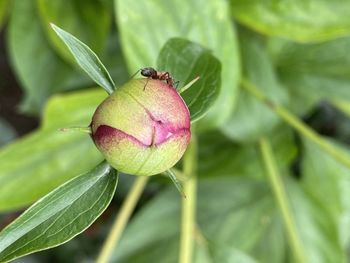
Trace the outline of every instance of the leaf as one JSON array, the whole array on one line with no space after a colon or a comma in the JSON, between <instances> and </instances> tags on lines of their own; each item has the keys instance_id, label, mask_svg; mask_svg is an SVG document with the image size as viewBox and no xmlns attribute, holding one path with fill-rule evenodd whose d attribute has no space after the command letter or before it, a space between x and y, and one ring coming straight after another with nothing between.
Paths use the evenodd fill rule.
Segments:
<instances>
[{"instance_id":1,"label":"leaf","mask_svg":"<svg viewBox=\"0 0 350 263\"><path fill-rule=\"evenodd\" d=\"M246 255L251 259L260 262L294 262L286 238L277 204L269 187L266 182L256 178L252 175L248 178L227 176L223 177L219 174L214 178L199 179L197 214L196 249L197 262L214 262L213 251L216 248L230 249L235 256ZM138 212L128 226L121 241L115 250L111 262L131 262L136 263L157 262L161 258L163 263L177 262L181 209L178 194L175 189L171 188L159 194ZM296 220L296 225L307 254L307 262L313 263L334 262L344 262L343 254L347 251L343 248L339 249L337 234L334 230L327 211L323 210L308 192L304 190L302 185L290 178L285 177L284 181L292 206L293 215ZM348 235L349 231L344 230L344 235ZM315 189L315 180L311 180ZM348 187L344 186L345 193ZM326 200L328 196L323 193ZM207 243L207 248L203 247Z\"/></svg>"},{"instance_id":2,"label":"leaf","mask_svg":"<svg viewBox=\"0 0 350 263\"><path fill-rule=\"evenodd\" d=\"M239 95L236 109L231 117L221 128L224 134L233 140L246 142L249 141L256 141L262 136L272 131L281 120L274 112L244 90L243 88ZM277 104L285 104L288 100L288 95L278 82L273 66L269 58L265 48L259 38L251 32L240 30L240 39L241 53L243 65L243 75L258 87L271 100Z\"/></svg>"},{"instance_id":3,"label":"leaf","mask_svg":"<svg viewBox=\"0 0 350 263\"><path fill-rule=\"evenodd\" d=\"M290 42L282 43L275 55L279 74L282 80L288 88L290 92L295 99L291 101L294 110L300 113L304 113L311 107L321 100L346 99L350 99L350 89L348 88L350 83L350 56L347 50L350 44L350 37L346 37L318 44L298 44Z\"/></svg>"},{"instance_id":4,"label":"leaf","mask_svg":"<svg viewBox=\"0 0 350 263\"><path fill-rule=\"evenodd\" d=\"M337 99L333 101L332 102L335 107L336 107L345 114L349 117L350 117L350 100L347 100Z\"/></svg>"},{"instance_id":5,"label":"leaf","mask_svg":"<svg viewBox=\"0 0 350 263\"><path fill-rule=\"evenodd\" d=\"M86 45L69 33L61 29L55 25L51 24L52 28L61 39L65 43L79 65L90 77L93 80L100 86L102 87L110 94L114 91L115 85L107 70L95 53Z\"/></svg>"},{"instance_id":6,"label":"leaf","mask_svg":"<svg viewBox=\"0 0 350 263\"><path fill-rule=\"evenodd\" d=\"M0 147L1 147L8 143L17 137L17 134L14 128L4 119L0 117Z\"/></svg>"},{"instance_id":7,"label":"leaf","mask_svg":"<svg viewBox=\"0 0 350 263\"><path fill-rule=\"evenodd\" d=\"M0 0L0 29L1 29L3 25L6 18L9 5L9 0Z\"/></svg>"},{"instance_id":8,"label":"leaf","mask_svg":"<svg viewBox=\"0 0 350 263\"><path fill-rule=\"evenodd\" d=\"M269 35L275 35L292 39L293 40L303 42L311 42L334 38L349 34L350 30L350 19L349 15L350 9L350 3L346 0L340 0L335 3L326 1L312 0L305 1L303 0L287 0L267 1L253 0L249 1L241 0L231 0L231 8L233 16L241 23L261 33Z\"/></svg>"},{"instance_id":9,"label":"leaf","mask_svg":"<svg viewBox=\"0 0 350 263\"><path fill-rule=\"evenodd\" d=\"M21 109L32 114L38 114L41 110L47 98L52 94L57 92L74 88L86 82L84 78L60 59L51 48L45 37L45 35L41 27L35 4L35 1L12 0L11 3L11 13L8 30L7 43L11 62L16 74L20 81L25 92L25 100L22 102Z\"/></svg>"},{"instance_id":10,"label":"leaf","mask_svg":"<svg viewBox=\"0 0 350 263\"><path fill-rule=\"evenodd\" d=\"M180 81L180 87L189 82L200 75L200 79L192 86L181 94L189 109L191 117L191 122L198 120L206 114L217 98L220 92L220 82L221 64L208 50L193 42L179 38L173 38L166 42L166 43L159 53L157 65L160 70L165 69L170 72L175 81Z\"/></svg>"},{"instance_id":11,"label":"leaf","mask_svg":"<svg viewBox=\"0 0 350 263\"><path fill-rule=\"evenodd\" d=\"M96 148L88 135L79 133L69 132L64 133L58 131L59 128L80 125L89 125L93 112L106 95L102 90L92 90L54 97L48 104L44 116L44 120L42 128L24 137L19 139L0 150L0 211L5 211L20 208L29 204L41 197L59 185L80 173L85 172L93 167L102 160L102 156Z\"/></svg>"},{"instance_id":12,"label":"leaf","mask_svg":"<svg viewBox=\"0 0 350 263\"><path fill-rule=\"evenodd\" d=\"M92 143L90 138L86 134L66 133L59 132L58 130L45 130L35 132L21 139L1 150L0 155L0 211L17 209L29 204L36 200L54 188L73 177L77 174L93 167L97 163L102 160L102 157Z\"/></svg>"},{"instance_id":13,"label":"leaf","mask_svg":"<svg viewBox=\"0 0 350 263\"><path fill-rule=\"evenodd\" d=\"M259 262L255 260L247 254L242 251L238 249L233 248L224 244L218 244L210 241L206 241L204 237L197 237L198 239L203 238L203 240L197 242L195 249L194 262L197 263L255 263Z\"/></svg>"},{"instance_id":14,"label":"leaf","mask_svg":"<svg viewBox=\"0 0 350 263\"><path fill-rule=\"evenodd\" d=\"M223 247L238 251L236 256L246 253L250 255L254 254L253 258L264 259L258 262L284 262L285 250L282 226L276 218L276 211L267 187L263 182L242 178L232 178L216 177L199 182L197 214L197 221L200 231L211 247ZM110 262L131 262L135 263L158 262L160 257L164 263L176 262L178 253L180 210L180 203L176 189L172 188L159 194L140 211L129 224ZM211 262L212 258L207 258L199 262Z\"/></svg>"},{"instance_id":15,"label":"leaf","mask_svg":"<svg viewBox=\"0 0 350 263\"><path fill-rule=\"evenodd\" d=\"M42 124L42 129L55 129L64 128L72 126L83 126L87 127L90 123L93 115L97 107L107 96L102 90L96 89L83 90L85 91L73 92L64 94L56 95L50 98L44 110Z\"/></svg>"},{"instance_id":16,"label":"leaf","mask_svg":"<svg viewBox=\"0 0 350 263\"><path fill-rule=\"evenodd\" d=\"M207 249L209 253L204 256L203 258L199 258L198 255L198 251L200 251L200 247L199 249L197 245L197 254L195 258L197 263L202 263L205 258L209 263L255 263L259 262L255 260L251 257L242 251L231 247L224 244L221 244L209 243Z\"/></svg>"},{"instance_id":17,"label":"leaf","mask_svg":"<svg viewBox=\"0 0 350 263\"><path fill-rule=\"evenodd\" d=\"M260 154L255 143L241 145L234 142L220 132L216 131L203 134L199 136L199 154L198 173L200 177L215 177L219 175L224 176L241 176L259 178L264 178L265 174L264 167L260 157ZM271 134L271 144L273 145L277 163L283 167L289 167L296 157L297 153L297 148L295 144L293 132L291 128L286 125L279 125Z\"/></svg>"},{"instance_id":18,"label":"leaf","mask_svg":"<svg viewBox=\"0 0 350 263\"><path fill-rule=\"evenodd\" d=\"M329 256L333 252L330 250L339 251L338 256L345 253L344 251L350 245L350 198L348 192L350 185L350 169L344 166L335 160L312 143L303 139L303 158L302 163L303 181L303 185L312 198L314 202L322 212L322 216L326 222L322 228L327 230L329 237L323 245L325 251ZM339 144L335 144L344 155L350 157L350 148ZM317 187L314 183L317 182ZM341 260L336 261L341 262Z\"/></svg>"},{"instance_id":19,"label":"leaf","mask_svg":"<svg viewBox=\"0 0 350 263\"><path fill-rule=\"evenodd\" d=\"M97 53L101 53L106 43L111 21L111 15L106 4L99 0L72 0L67 2L46 0L37 0L38 10L46 33L53 47L61 56L69 62L75 65L69 52L66 47L52 30L49 23L53 23L70 32L93 49Z\"/></svg>"},{"instance_id":20,"label":"leaf","mask_svg":"<svg viewBox=\"0 0 350 263\"><path fill-rule=\"evenodd\" d=\"M318 201L314 202L312 195L310 196L308 193L291 181L288 185L288 194L293 205L293 210L295 214L297 226L305 248L307 260L306 262L311 263L345 262L346 262L346 250L339 246L339 242L338 235L332 221L326 211L319 207ZM313 186L318 186L318 179L316 184L313 180Z\"/></svg>"},{"instance_id":21,"label":"leaf","mask_svg":"<svg viewBox=\"0 0 350 263\"><path fill-rule=\"evenodd\" d=\"M108 38L106 47L101 57L101 61L104 61L104 63L116 85L116 86L120 86L127 82L130 78L126 66L125 60L120 45L118 32L113 28ZM113 1L109 0L111 4L112 5Z\"/></svg>"},{"instance_id":22,"label":"leaf","mask_svg":"<svg viewBox=\"0 0 350 263\"><path fill-rule=\"evenodd\" d=\"M75 178L57 188L41 199L28 209L18 218L0 233L0 262L9 261L27 254L57 246L68 241L83 231L95 221L107 207L112 199L117 185L117 172L104 162L91 171Z\"/></svg>"},{"instance_id":23,"label":"leaf","mask_svg":"<svg viewBox=\"0 0 350 263\"><path fill-rule=\"evenodd\" d=\"M213 51L213 55L217 57L222 64L222 70L221 74L222 84L220 93L218 98L208 113L199 124L203 128L216 127L224 122L230 115L235 105L239 76L240 66L235 33L229 13L227 1L223 0L213 1L207 1L204 5L201 0L188 1L184 0L166 1L139 1L115 0L115 11L121 39L122 46L130 74L141 68L148 66L156 67L156 60L159 52L164 45L170 38L184 36L189 40L200 44L204 47Z\"/></svg>"}]
</instances>

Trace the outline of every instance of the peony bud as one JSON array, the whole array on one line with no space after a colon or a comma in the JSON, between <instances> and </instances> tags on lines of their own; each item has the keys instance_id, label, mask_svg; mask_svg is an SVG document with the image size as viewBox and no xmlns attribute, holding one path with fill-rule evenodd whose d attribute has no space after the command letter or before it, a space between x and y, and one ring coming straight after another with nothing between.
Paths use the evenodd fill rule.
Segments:
<instances>
[{"instance_id":1,"label":"peony bud","mask_svg":"<svg viewBox=\"0 0 350 263\"><path fill-rule=\"evenodd\" d=\"M91 125L92 137L95 144L112 167L122 172L135 175L149 176L163 172L175 165L183 155L190 140L190 117L188 109L182 98L174 88L159 80L147 79L133 79L115 91L99 105L94 114Z\"/></svg>"}]
</instances>

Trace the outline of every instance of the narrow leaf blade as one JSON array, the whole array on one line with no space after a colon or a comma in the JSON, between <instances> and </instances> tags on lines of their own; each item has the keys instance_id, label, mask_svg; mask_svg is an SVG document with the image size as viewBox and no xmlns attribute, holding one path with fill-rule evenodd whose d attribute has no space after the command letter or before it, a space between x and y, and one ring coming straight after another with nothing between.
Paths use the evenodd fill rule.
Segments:
<instances>
[{"instance_id":1,"label":"narrow leaf blade","mask_svg":"<svg viewBox=\"0 0 350 263\"><path fill-rule=\"evenodd\" d=\"M114 91L115 85L109 73L98 57L90 48L75 37L74 36L55 25L51 23L51 26L56 33L67 46L70 51L79 65L98 85L102 87L110 94Z\"/></svg>"},{"instance_id":2,"label":"narrow leaf blade","mask_svg":"<svg viewBox=\"0 0 350 263\"><path fill-rule=\"evenodd\" d=\"M28 209L18 218L0 233L0 262L7 261L20 257L24 255L56 246L68 241L83 231L94 222L107 207L111 200L115 191L117 183L117 172L110 167L107 163L103 162L94 169L87 173L77 177L69 181L56 189L38 201Z\"/></svg>"},{"instance_id":3,"label":"narrow leaf blade","mask_svg":"<svg viewBox=\"0 0 350 263\"><path fill-rule=\"evenodd\" d=\"M171 72L172 76L183 85L200 76L200 79L188 89L181 94L189 108L192 122L197 121L206 114L217 98L220 92L220 87L221 83L220 79L221 69L221 63L216 57L211 54L209 50L204 48L198 44L181 38L172 38L165 44L160 52L158 59L158 68L161 70L165 70Z\"/></svg>"}]
</instances>

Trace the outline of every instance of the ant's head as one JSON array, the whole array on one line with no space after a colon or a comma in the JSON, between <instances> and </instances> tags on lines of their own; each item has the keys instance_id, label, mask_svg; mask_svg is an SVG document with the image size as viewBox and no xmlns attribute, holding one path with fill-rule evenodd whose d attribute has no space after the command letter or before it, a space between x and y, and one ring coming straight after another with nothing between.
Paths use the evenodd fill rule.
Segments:
<instances>
[{"instance_id":1,"label":"ant's head","mask_svg":"<svg viewBox=\"0 0 350 263\"><path fill-rule=\"evenodd\" d=\"M157 71L153 68L151 67L147 67L149 68L145 68L141 69L141 75L145 77L150 77L155 76L157 75Z\"/></svg>"}]
</instances>

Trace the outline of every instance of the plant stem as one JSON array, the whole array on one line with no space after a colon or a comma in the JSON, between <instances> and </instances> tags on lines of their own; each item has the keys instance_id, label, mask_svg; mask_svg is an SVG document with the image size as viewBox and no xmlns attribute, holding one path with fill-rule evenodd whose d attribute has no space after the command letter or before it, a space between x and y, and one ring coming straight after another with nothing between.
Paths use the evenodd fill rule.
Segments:
<instances>
[{"instance_id":1,"label":"plant stem","mask_svg":"<svg viewBox=\"0 0 350 263\"><path fill-rule=\"evenodd\" d=\"M117 216L108 237L107 238L100 253L96 262L99 263L104 263L108 262L111 256L113 251L116 247L118 242L119 241L129 219L148 181L149 177L145 176L141 176L136 179L125 200L118 215Z\"/></svg>"},{"instance_id":2,"label":"plant stem","mask_svg":"<svg viewBox=\"0 0 350 263\"><path fill-rule=\"evenodd\" d=\"M322 149L338 161L342 163L348 167L350 167L350 159L331 144L323 138L311 128L300 120L299 118L282 106L276 104L267 97L256 87L252 83L245 79L242 79L241 83L243 88L262 102L266 105L278 115L286 122L303 135L318 145Z\"/></svg>"},{"instance_id":3,"label":"plant stem","mask_svg":"<svg viewBox=\"0 0 350 263\"><path fill-rule=\"evenodd\" d=\"M180 244L179 257L179 263L192 263L194 242L195 231L196 223L196 205L197 183L197 141L195 136L193 133L192 137L191 142L185 154L184 159L184 172L186 179L183 185L184 191L186 195L186 199L182 197L182 207L181 230Z\"/></svg>"},{"instance_id":4,"label":"plant stem","mask_svg":"<svg viewBox=\"0 0 350 263\"><path fill-rule=\"evenodd\" d=\"M292 212L291 208L289 205L287 194L281 177L278 171L273 154L271 146L268 140L262 137L259 142L261 152L265 166L269 181L281 212L284 223L287 233L288 239L294 253L295 258L296 262L304 263L308 261L306 261L302 243L298 235L297 229Z\"/></svg>"},{"instance_id":5,"label":"plant stem","mask_svg":"<svg viewBox=\"0 0 350 263\"><path fill-rule=\"evenodd\" d=\"M86 133L91 134L92 132L90 127L70 127L66 128L60 128L59 131L63 132L67 132L68 130L68 132L72 131Z\"/></svg>"}]
</instances>

